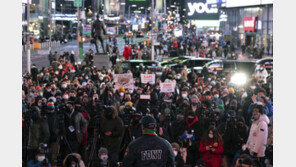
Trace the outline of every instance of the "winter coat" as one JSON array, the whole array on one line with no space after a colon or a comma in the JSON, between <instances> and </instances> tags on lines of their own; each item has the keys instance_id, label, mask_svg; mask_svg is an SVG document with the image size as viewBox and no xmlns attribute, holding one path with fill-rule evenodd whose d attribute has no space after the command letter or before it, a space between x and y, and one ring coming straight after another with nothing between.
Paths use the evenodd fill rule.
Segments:
<instances>
[{"instance_id":1,"label":"winter coat","mask_svg":"<svg viewBox=\"0 0 296 167\"><path fill-rule=\"evenodd\" d=\"M182 157L180 152L178 152L177 156L175 158L175 163L176 167L184 167L185 163L184 165L184 161Z\"/></svg>"},{"instance_id":2,"label":"winter coat","mask_svg":"<svg viewBox=\"0 0 296 167\"><path fill-rule=\"evenodd\" d=\"M186 125L185 121L177 122L178 121L174 122L173 122L171 126L172 131L170 132L172 132L171 136L172 140L172 142L179 142L179 140L182 135L185 131L187 127L187 123Z\"/></svg>"},{"instance_id":3,"label":"winter coat","mask_svg":"<svg viewBox=\"0 0 296 167\"><path fill-rule=\"evenodd\" d=\"M111 153L119 152L120 148L121 139L123 134L123 131L124 127L122 119L117 116L117 112L114 112L112 119L108 119L104 118L102 122L100 124L102 136L102 147L108 148L107 149L110 154ZM107 131L111 131L113 133L109 136L105 135L105 131L106 133Z\"/></svg>"},{"instance_id":4,"label":"winter coat","mask_svg":"<svg viewBox=\"0 0 296 167\"><path fill-rule=\"evenodd\" d=\"M124 56L125 60L129 60L129 59L131 55L131 48L127 46L125 46L124 49L123 54L123 58Z\"/></svg>"},{"instance_id":5,"label":"winter coat","mask_svg":"<svg viewBox=\"0 0 296 167\"><path fill-rule=\"evenodd\" d=\"M188 79L187 77L188 73L186 69L183 69L181 72L181 79L185 81L189 80Z\"/></svg>"},{"instance_id":6,"label":"winter coat","mask_svg":"<svg viewBox=\"0 0 296 167\"><path fill-rule=\"evenodd\" d=\"M251 127L247 143L247 147L251 153L252 152L257 153L257 156L260 157L264 157L265 155L265 151L267 142L268 134L268 125L270 121L269 121L268 117L264 114L262 115L261 115L259 119L253 122Z\"/></svg>"},{"instance_id":7,"label":"winter coat","mask_svg":"<svg viewBox=\"0 0 296 167\"><path fill-rule=\"evenodd\" d=\"M123 167L174 167L174 156L172 148L169 142L162 138L155 135L144 135L131 142L126 150L125 156L123 160Z\"/></svg>"},{"instance_id":8,"label":"winter coat","mask_svg":"<svg viewBox=\"0 0 296 167\"><path fill-rule=\"evenodd\" d=\"M80 143L82 143L83 139L83 134L86 132L87 128L88 122L80 112L74 111L74 112L71 116L67 113L66 112L65 121L66 135L68 140L71 141L77 141ZM71 132L69 128L71 126L73 126L74 130L74 132Z\"/></svg>"},{"instance_id":9,"label":"winter coat","mask_svg":"<svg viewBox=\"0 0 296 167\"><path fill-rule=\"evenodd\" d=\"M51 165L49 162L47 166L46 166L42 163L44 162L39 162L35 160L32 160L28 162L27 167L51 167Z\"/></svg>"},{"instance_id":10,"label":"winter coat","mask_svg":"<svg viewBox=\"0 0 296 167\"><path fill-rule=\"evenodd\" d=\"M213 152L210 150L206 150L206 142L204 146L203 140L201 140L199 148L199 152L202 154L202 158L204 162L205 167L220 167L222 163L222 154L224 150L222 144L222 143L219 139L218 146ZM211 145L213 149L214 148L213 143L214 145L214 139L209 139L210 141L210 147Z\"/></svg>"},{"instance_id":11,"label":"winter coat","mask_svg":"<svg viewBox=\"0 0 296 167\"><path fill-rule=\"evenodd\" d=\"M46 120L43 119L39 119L35 121L37 122L33 122L30 127L29 132L29 136L28 145L29 149L36 149L38 148L40 143L48 143L49 138L50 134L49 132L49 128Z\"/></svg>"}]
</instances>

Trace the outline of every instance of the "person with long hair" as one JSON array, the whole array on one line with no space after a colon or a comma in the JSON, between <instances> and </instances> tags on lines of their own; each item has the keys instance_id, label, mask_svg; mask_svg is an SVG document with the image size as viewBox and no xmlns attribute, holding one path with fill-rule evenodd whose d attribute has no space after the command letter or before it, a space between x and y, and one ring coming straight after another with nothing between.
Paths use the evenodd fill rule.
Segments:
<instances>
[{"instance_id":1,"label":"person with long hair","mask_svg":"<svg viewBox=\"0 0 296 167\"><path fill-rule=\"evenodd\" d=\"M200 145L199 150L202 155L202 158L204 162L205 167L220 167L222 163L222 154L224 150L223 148L222 141L217 129L213 126L211 126L204 134L200 142Z\"/></svg>"}]
</instances>

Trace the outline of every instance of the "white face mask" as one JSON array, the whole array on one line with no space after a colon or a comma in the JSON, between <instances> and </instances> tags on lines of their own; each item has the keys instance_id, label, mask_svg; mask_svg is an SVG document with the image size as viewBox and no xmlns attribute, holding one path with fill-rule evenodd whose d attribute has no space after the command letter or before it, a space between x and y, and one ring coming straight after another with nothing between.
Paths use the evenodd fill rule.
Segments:
<instances>
[{"instance_id":1,"label":"white face mask","mask_svg":"<svg viewBox=\"0 0 296 167\"><path fill-rule=\"evenodd\" d=\"M256 87L257 86L250 86L250 87L253 91Z\"/></svg>"},{"instance_id":2,"label":"white face mask","mask_svg":"<svg viewBox=\"0 0 296 167\"><path fill-rule=\"evenodd\" d=\"M187 94L182 94L182 97L185 98L187 97Z\"/></svg>"},{"instance_id":3,"label":"white face mask","mask_svg":"<svg viewBox=\"0 0 296 167\"><path fill-rule=\"evenodd\" d=\"M219 98L219 94L215 94L214 97L215 98Z\"/></svg>"},{"instance_id":4,"label":"white face mask","mask_svg":"<svg viewBox=\"0 0 296 167\"><path fill-rule=\"evenodd\" d=\"M85 77L85 78L87 81L89 77Z\"/></svg>"},{"instance_id":5,"label":"white face mask","mask_svg":"<svg viewBox=\"0 0 296 167\"><path fill-rule=\"evenodd\" d=\"M122 92L120 92L120 96L123 96L125 94Z\"/></svg>"},{"instance_id":6,"label":"white face mask","mask_svg":"<svg viewBox=\"0 0 296 167\"><path fill-rule=\"evenodd\" d=\"M37 159L40 163L41 162L45 159L45 156L38 156Z\"/></svg>"},{"instance_id":7,"label":"white face mask","mask_svg":"<svg viewBox=\"0 0 296 167\"><path fill-rule=\"evenodd\" d=\"M103 80L103 77L99 77L100 80Z\"/></svg>"},{"instance_id":8,"label":"white face mask","mask_svg":"<svg viewBox=\"0 0 296 167\"><path fill-rule=\"evenodd\" d=\"M63 99L68 100L69 96L67 94L63 96Z\"/></svg>"},{"instance_id":9,"label":"white face mask","mask_svg":"<svg viewBox=\"0 0 296 167\"><path fill-rule=\"evenodd\" d=\"M41 73L39 74L42 76L45 74Z\"/></svg>"},{"instance_id":10,"label":"white face mask","mask_svg":"<svg viewBox=\"0 0 296 167\"><path fill-rule=\"evenodd\" d=\"M43 96L43 92L40 92L39 95L42 96Z\"/></svg>"},{"instance_id":11,"label":"white face mask","mask_svg":"<svg viewBox=\"0 0 296 167\"><path fill-rule=\"evenodd\" d=\"M60 65L59 64L58 69L62 69L62 65Z\"/></svg>"},{"instance_id":12,"label":"white face mask","mask_svg":"<svg viewBox=\"0 0 296 167\"><path fill-rule=\"evenodd\" d=\"M88 83L84 82L83 81L82 86L86 86L87 84Z\"/></svg>"},{"instance_id":13,"label":"white face mask","mask_svg":"<svg viewBox=\"0 0 296 167\"><path fill-rule=\"evenodd\" d=\"M242 94L242 98L246 98L247 96L247 92L245 92Z\"/></svg>"},{"instance_id":14,"label":"white face mask","mask_svg":"<svg viewBox=\"0 0 296 167\"><path fill-rule=\"evenodd\" d=\"M177 151L173 151L174 153L175 158L176 157L178 153Z\"/></svg>"},{"instance_id":15,"label":"white face mask","mask_svg":"<svg viewBox=\"0 0 296 167\"><path fill-rule=\"evenodd\" d=\"M213 138L214 137L213 134L209 134L209 136L208 134L209 138Z\"/></svg>"},{"instance_id":16,"label":"white face mask","mask_svg":"<svg viewBox=\"0 0 296 167\"><path fill-rule=\"evenodd\" d=\"M59 73L59 71L55 71L55 74L58 75Z\"/></svg>"},{"instance_id":17,"label":"white face mask","mask_svg":"<svg viewBox=\"0 0 296 167\"><path fill-rule=\"evenodd\" d=\"M129 90L129 93L132 94L133 92L133 90Z\"/></svg>"},{"instance_id":18,"label":"white face mask","mask_svg":"<svg viewBox=\"0 0 296 167\"><path fill-rule=\"evenodd\" d=\"M76 167L76 164L72 164L71 167Z\"/></svg>"},{"instance_id":19,"label":"white face mask","mask_svg":"<svg viewBox=\"0 0 296 167\"><path fill-rule=\"evenodd\" d=\"M62 88L66 88L67 86L67 84L62 84Z\"/></svg>"},{"instance_id":20,"label":"white face mask","mask_svg":"<svg viewBox=\"0 0 296 167\"><path fill-rule=\"evenodd\" d=\"M75 70L72 70L69 72L74 73L75 73Z\"/></svg>"}]
</instances>

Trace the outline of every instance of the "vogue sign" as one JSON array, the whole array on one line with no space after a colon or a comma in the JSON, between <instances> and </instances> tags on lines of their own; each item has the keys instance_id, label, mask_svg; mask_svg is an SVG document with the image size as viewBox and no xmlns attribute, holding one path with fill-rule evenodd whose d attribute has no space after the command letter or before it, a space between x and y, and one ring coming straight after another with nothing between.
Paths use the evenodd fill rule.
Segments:
<instances>
[{"instance_id":1,"label":"vogue sign","mask_svg":"<svg viewBox=\"0 0 296 167\"><path fill-rule=\"evenodd\" d=\"M186 3L187 18L189 19L212 20L218 20L219 18L219 11L217 7L217 4L209 4L205 1L207 0L187 0Z\"/></svg>"},{"instance_id":2,"label":"vogue sign","mask_svg":"<svg viewBox=\"0 0 296 167\"><path fill-rule=\"evenodd\" d=\"M243 20L244 28L244 32L255 32L257 31L258 17L244 17Z\"/></svg>"}]
</instances>

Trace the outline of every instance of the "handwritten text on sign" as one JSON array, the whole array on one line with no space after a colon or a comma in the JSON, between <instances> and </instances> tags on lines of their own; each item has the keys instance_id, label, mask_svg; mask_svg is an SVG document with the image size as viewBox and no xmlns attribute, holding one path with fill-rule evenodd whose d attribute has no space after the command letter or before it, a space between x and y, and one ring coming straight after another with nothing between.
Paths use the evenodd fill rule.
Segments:
<instances>
[{"instance_id":1,"label":"handwritten text on sign","mask_svg":"<svg viewBox=\"0 0 296 167\"><path fill-rule=\"evenodd\" d=\"M165 93L170 92L174 92L175 90L175 83L160 83L160 92L167 92Z\"/></svg>"},{"instance_id":2,"label":"handwritten text on sign","mask_svg":"<svg viewBox=\"0 0 296 167\"><path fill-rule=\"evenodd\" d=\"M155 74L141 74L141 81L142 83L146 83L155 84Z\"/></svg>"}]
</instances>

